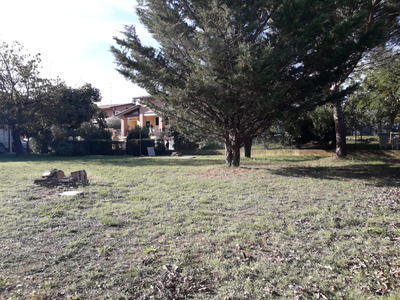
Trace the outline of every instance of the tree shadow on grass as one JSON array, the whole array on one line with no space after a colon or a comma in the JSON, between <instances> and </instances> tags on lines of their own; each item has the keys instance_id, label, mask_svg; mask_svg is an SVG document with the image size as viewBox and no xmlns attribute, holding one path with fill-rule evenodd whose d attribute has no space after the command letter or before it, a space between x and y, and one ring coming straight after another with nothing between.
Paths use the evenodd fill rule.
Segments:
<instances>
[{"instance_id":1,"label":"tree shadow on grass","mask_svg":"<svg viewBox=\"0 0 400 300\"><path fill-rule=\"evenodd\" d=\"M363 164L357 165L335 167L319 167L297 166L291 166L285 167L275 170L270 170L273 174L290 177L305 177L328 180L364 180L368 182L367 184L379 187L385 186L388 187L398 187L400 183L400 166L393 166L370 164Z\"/></svg>"},{"instance_id":2,"label":"tree shadow on grass","mask_svg":"<svg viewBox=\"0 0 400 300\"><path fill-rule=\"evenodd\" d=\"M102 165L119 166L133 167L164 166L202 166L223 165L225 161L223 155L217 156L213 155L212 157L199 157L189 156L189 158L184 156L180 157L159 156L155 157L147 157L117 156L85 156L65 157L46 155L38 155L30 154L18 157L13 155L0 155L0 163L13 162L51 162L56 164L59 163L75 163L78 165L83 165L86 163L94 163Z\"/></svg>"},{"instance_id":3,"label":"tree shadow on grass","mask_svg":"<svg viewBox=\"0 0 400 300\"><path fill-rule=\"evenodd\" d=\"M244 158L242 161L241 165L245 166L250 165L260 165L265 164L267 165L273 163L295 163L308 162L315 161L326 158L326 156L322 156L302 155L289 155L283 156L257 156L253 159L248 159Z\"/></svg>"},{"instance_id":4,"label":"tree shadow on grass","mask_svg":"<svg viewBox=\"0 0 400 300\"><path fill-rule=\"evenodd\" d=\"M224 165L224 156L219 159L201 159L194 157L195 158L175 157L160 157L140 157L142 158L136 157L135 158L129 157L132 159L119 160L119 165L129 167L142 167L157 166L161 167L166 166L205 166L220 165ZM112 159L99 159L98 162L100 164L109 164L116 165L112 161Z\"/></svg>"}]
</instances>

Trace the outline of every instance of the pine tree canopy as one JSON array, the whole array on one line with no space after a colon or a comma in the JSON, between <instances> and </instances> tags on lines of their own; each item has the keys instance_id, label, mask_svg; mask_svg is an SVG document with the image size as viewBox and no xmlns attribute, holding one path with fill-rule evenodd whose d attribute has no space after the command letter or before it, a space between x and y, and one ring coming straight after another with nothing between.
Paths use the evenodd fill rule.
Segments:
<instances>
[{"instance_id":1,"label":"pine tree canopy","mask_svg":"<svg viewBox=\"0 0 400 300\"><path fill-rule=\"evenodd\" d=\"M290 111L313 107L331 100L339 96L331 91L332 85L345 80L365 51L385 42L396 35L397 18L399 9L397 1L343 0L252 0L248 1L226 0L140 0L137 9L139 18L159 44L159 48L143 45L133 26L126 26L123 39L115 38L118 47L111 47L120 73L128 79L144 88L157 99L169 104L158 112L173 118L183 133L196 138L211 137L225 142L228 166L238 166L240 161L240 148L250 139L258 135L271 125L275 119Z\"/></svg>"}]
</instances>

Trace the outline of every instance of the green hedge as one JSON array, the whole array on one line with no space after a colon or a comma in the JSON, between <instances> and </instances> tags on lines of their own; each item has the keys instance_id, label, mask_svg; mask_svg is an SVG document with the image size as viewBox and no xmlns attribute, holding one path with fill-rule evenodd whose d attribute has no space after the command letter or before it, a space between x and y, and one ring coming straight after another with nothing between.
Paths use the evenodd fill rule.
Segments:
<instances>
[{"instance_id":1,"label":"green hedge","mask_svg":"<svg viewBox=\"0 0 400 300\"><path fill-rule=\"evenodd\" d=\"M155 147L155 141L152 139L142 139L141 142L137 139L133 139L131 140L127 140L126 145L126 154L134 156L138 156L143 155L148 156L147 147ZM141 152L140 149L140 143L141 145Z\"/></svg>"},{"instance_id":2,"label":"green hedge","mask_svg":"<svg viewBox=\"0 0 400 300\"><path fill-rule=\"evenodd\" d=\"M55 155L60 156L82 156L87 154L88 152L88 148L86 143L81 141L73 141L65 140L67 141L62 141L58 143L58 145L54 147L55 153Z\"/></svg>"},{"instance_id":3,"label":"green hedge","mask_svg":"<svg viewBox=\"0 0 400 300\"><path fill-rule=\"evenodd\" d=\"M68 141L61 141L54 149L57 156L69 156L92 155L121 155L125 154L125 143L123 142L108 140L101 140L79 141Z\"/></svg>"},{"instance_id":4,"label":"green hedge","mask_svg":"<svg viewBox=\"0 0 400 300\"><path fill-rule=\"evenodd\" d=\"M122 155L124 151L124 144L123 142L107 140L90 140L89 142L88 140L89 155Z\"/></svg>"}]
</instances>

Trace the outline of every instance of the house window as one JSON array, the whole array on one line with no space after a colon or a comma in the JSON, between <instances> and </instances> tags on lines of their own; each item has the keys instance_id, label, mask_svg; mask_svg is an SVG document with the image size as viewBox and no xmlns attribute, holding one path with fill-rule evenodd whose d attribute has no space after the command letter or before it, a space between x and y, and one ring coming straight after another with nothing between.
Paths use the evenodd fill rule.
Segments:
<instances>
[{"instance_id":1,"label":"house window","mask_svg":"<svg viewBox=\"0 0 400 300\"><path fill-rule=\"evenodd\" d=\"M156 117L155 120L155 125L158 126L159 124L159 117Z\"/></svg>"}]
</instances>

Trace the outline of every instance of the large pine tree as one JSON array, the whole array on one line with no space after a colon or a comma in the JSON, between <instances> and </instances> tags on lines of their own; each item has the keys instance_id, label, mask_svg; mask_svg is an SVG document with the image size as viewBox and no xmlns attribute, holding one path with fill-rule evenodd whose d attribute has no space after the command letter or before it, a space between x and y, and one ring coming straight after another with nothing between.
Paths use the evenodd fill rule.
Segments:
<instances>
[{"instance_id":1,"label":"large pine tree","mask_svg":"<svg viewBox=\"0 0 400 300\"><path fill-rule=\"evenodd\" d=\"M346 5L339 5L337 9L336 18L341 20L351 18L355 15L365 15L364 24L360 24L360 30L367 33L363 39L358 40L358 35L354 35L354 41L360 45L359 49L355 51L351 58L352 66L343 74L342 79L332 85L331 90L334 91L340 89L346 78L350 76L357 67L358 63L375 50L374 46L379 45L384 48L389 47L393 47L398 43L400 35L400 26L399 22L400 8L400 0L368 0L354 1L350 0L339 2ZM346 140L346 133L342 103L343 99L338 99L333 106L333 115L335 123L336 139L336 157L347 157ZM368 43L364 43L365 38L371 41Z\"/></svg>"},{"instance_id":2,"label":"large pine tree","mask_svg":"<svg viewBox=\"0 0 400 300\"><path fill-rule=\"evenodd\" d=\"M158 49L143 45L132 26L125 27L125 39L114 38L119 47L111 47L122 75L144 88L158 100L169 104L159 112L173 118L183 133L202 138L209 137L223 141L226 149L226 162L228 166L240 166L240 148L271 125L275 119L291 111L306 109L341 97L341 92L331 87L336 83L343 81L356 62L357 55L381 42L384 35L384 22L375 22L372 26L366 27L367 10L361 9L350 16L342 17L342 11L351 7L354 1L308 0L252 0L248 1L226 0L217 1L199 0L141 0L137 9L137 15L160 45Z\"/></svg>"}]
</instances>

